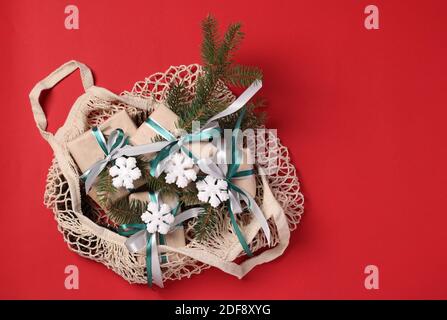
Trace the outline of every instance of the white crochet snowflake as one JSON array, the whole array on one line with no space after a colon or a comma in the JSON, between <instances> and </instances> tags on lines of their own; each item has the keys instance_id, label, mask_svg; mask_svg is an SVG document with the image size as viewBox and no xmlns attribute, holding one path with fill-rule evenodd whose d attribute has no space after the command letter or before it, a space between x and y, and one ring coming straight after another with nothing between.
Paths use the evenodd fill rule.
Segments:
<instances>
[{"instance_id":1,"label":"white crochet snowflake","mask_svg":"<svg viewBox=\"0 0 447 320\"><path fill-rule=\"evenodd\" d=\"M134 187L133 181L137 180L141 177L141 173L140 169L136 165L136 159L133 157L124 158L126 157L120 157L115 160L115 165L109 169L109 174L113 177L112 182L113 186L117 188L124 187L128 189L133 189Z\"/></svg>"},{"instance_id":2,"label":"white crochet snowflake","mask_svg":"<svg viewBox=\"0 0 447 320\"><path fill-rule=\"evenodd\" d=\"M167 183L176 183L178 187L183 188L187 186L190 181L195 181L197 177L197 173L195 168L193 160L185 155L181 152L174 154L168 161L165 171L166 175L165 179Z\"/></svg>"},{"instance_id":3,"label":"white crochet snowflake","mask_svg":"<svg viewBox=\"0 0 447 320\"><path fill-rule=\"evenodd\" d=\"M147 209L141 216L141 218L146 224L147 232L152 233L158 232L161 234L167 234L171 226L174 221L174 217L171 212L171 208L166 204L162 204L159 206L153 202L149 202Z\"/></svg>"},{"instance_id":4,"label":"white crochet snowflake","mask_svg":"<svg viewBox=\"0 0 447 320\"><path fill-rule=\"evenodd\" d=\"M226 181L221 179L218 179L208 174L203 180L197 182L196 186L198 190L198 199L203 202L209 202L212 207L217 207L220 203L229 199L228 190L228 185Z\"/></svg>"}]
</instances>

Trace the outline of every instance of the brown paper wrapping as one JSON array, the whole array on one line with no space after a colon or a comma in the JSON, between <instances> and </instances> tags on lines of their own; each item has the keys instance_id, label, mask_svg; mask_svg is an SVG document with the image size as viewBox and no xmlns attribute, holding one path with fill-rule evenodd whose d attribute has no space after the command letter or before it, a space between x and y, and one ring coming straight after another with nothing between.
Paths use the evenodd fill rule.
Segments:
<instances>
[{"instance_id":1,"label":"brown paper wrapping","mask_svg":"<svg viewBox=\"0 0 447 320\"><path fill-rule=\"evenodd\" d=\"M82 172L84 172L98 161L104 159L104 153L90 130L89 130L67 144L69 150L76 163ZM123 130L126 136L130 136L136 133L137 128L125 110L123 110L111 116L111 117L100 125L99 128L106 137L114 130L119 128ZM111 203L125 196L129 193L125 188L120 188L110 197ZM99 204L96 187L94 183L88 194L95 202ZM140 179L134 182L135 188L144 185L144 179ZM102 207L102 209L107 210L107 208Z\"/></svg>"},{"instance_id":2,"label":"brown paper wrapping","mask_svg":"<svg viewBox=\"0 0 447 320\"><path fill-rule=\"evenodd\" d=\"M183 226L179 226L173 231L165 235L166 245L172 247L177 248L184 247L186 244L185 239L184 230ZM147 191L143 192L140 192L129 194L129 201L136 200L143 202L150 202L149 195ZM161 195L161 200L173 208L177 204L177 200L174 196L166 194Z\"/></svg>"},{"instance_id":3,"label":"brown paper wrapping","mask_svg":"<svg viewBox=\"0 0 447 320\"><path fill-rule=\"evenodd\" d=\"M155 106L153 111L150 116L153 120L157 121L164 128L174 134L177 130L176 124L179 119L178 116L163 104L157 103ZM157 136L157 133L153 130L144 122L136 131L136 133L129 138L132 145L140 145L153 142L153 138ZM214 155L216 148L211 143L205 142L194 142L185 146L198 158L208 158ZM151 159L155 154L147 154L143 157L146 159Z\"/></svg>"},{"instance_id":4,"label":"brown paper wrapping","mask_svg":"<svg viewBox=\"0 0 447 320\"><path fill-rule=\"evenodd\" d=\"M252 175L242 178L233 179L232 182L237 186L241 188L245 191L249 193L253 198L256 196L256 179L255 175ZM242 152L243 158L238 170L238 171L249 170L253 168L253 157L249 149L243 149Z\"/></svg>"},{"instance_id":5,"label":"brown paper wrapping","mask_svg":"<svg viewBox=\"0 0 447 320\"><path fill-rule=\"evenodd\" d=\"M235 185L239 187L248 193L255 199L257 188L256 175L251 175L244 178L233 179L232 181ZM254 165L253 156L249 149L242 149L243 158L238 171L248 170L252 169ZM268 210L263 210L263 213L266 219L272 218L272 211Z\"/></svg>"},{"instance_id":6,"label":"brown paper wrapping","mask_svg":"<svg viewBox=\"0 0 447 320\"><path fill-rule=\"evenodd\" d=\"M67 144L69 150L76 163L82 172L84 172L96 162L100 160L104 159L104 154L90 129L78 137ZM134 135L137 129L135 125L125 110L123 110L113 115L99 126L99 128L106 137L115 129L121 128L127 136Z\"/></svg>"}]
</instances>

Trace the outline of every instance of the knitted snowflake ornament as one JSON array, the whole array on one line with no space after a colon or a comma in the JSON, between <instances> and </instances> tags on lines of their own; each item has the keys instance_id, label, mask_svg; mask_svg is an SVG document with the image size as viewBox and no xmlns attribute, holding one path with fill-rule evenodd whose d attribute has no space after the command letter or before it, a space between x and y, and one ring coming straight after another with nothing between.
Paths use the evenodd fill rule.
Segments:
<instances>
[{"instance_id":1,"label":"knitted snowflake ornament","mask_svg":"<svg viewBox=\"0 0 447 320\"><path fill-rule=\"evenodd\" d=\"M140 169L136 165L136 159L133 157L124 158L126 157L121 157L116 159L115 163L116 164L109 169L109 174L113 177L112 182L113 186L117 188L124 187L128 189L133 189L134 187L133 181L137 180L141 177L141 173Z\"/></svg>"},{"instance_id":2,"label":"knitted snowflake ornament","mask_svg":"<svg viewBox=\"0 0 447 320\"><path fill-rule=\"evenodd\" d=\"M216 208L220 203L225 201L229 199L228 190L228 185L226 181L221 179L218 179L208 174L203 180L197 182L196 186L199 192L197 196L200 201L210 203L212 207Z\"/></svg>"},{"instance_id":3,"label":"knitted snowflake ornament","mask_svg":"<svg viewBox=\"0 0 447 320\"><path fill-rule=\"evenodd\" d=\"M159 207L155 202L150 202L147 207L147 211L146 211L141 215L141 219L146 223L147 232L152 233L158 232L161 234L167 234L169 230L171 225L174 221L174 216L171 212L170 206L166 204L161 204Z\"/></svg>"},{"instance_id":4,"label":"knitted snowflake ornament","mask_svg":"<svg viewBox=\"0 0 447 320\"><path fill-rule=\"evenodd\" d=\"M196 180L197 176L197 170L194 166L193 160L185 155L181 151L173 155L168 161L165 171L166 175L165 179L167 183L176 183L177 187L183 188L187 186L189 182Z\"/></svg>"}]
</instances>

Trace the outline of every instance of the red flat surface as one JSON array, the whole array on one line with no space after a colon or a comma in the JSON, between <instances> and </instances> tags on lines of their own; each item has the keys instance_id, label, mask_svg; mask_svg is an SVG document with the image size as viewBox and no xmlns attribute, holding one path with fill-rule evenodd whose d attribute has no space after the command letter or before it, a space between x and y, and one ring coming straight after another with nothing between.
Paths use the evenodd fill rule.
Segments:
<instances>
[{"instance_id":1,"label":"red flat surface","mask_svg":"<svg viewBox=\"0 0 447 320\"><path fill-rule=\"evenodd\" d=\"M447 182L446 119L447 30L445 1L373 1L380 9L380 30L367 31L363 25L365 7L369 1L193 1L1 1L0 8L2 126L0 167L1 171L0 298L135 298L139 299L232 298L282 298L286 299L333 298L375 299L380 298L447 298L446 211ZM50 212L42 203L46 175L53 153L39 135L30 110L28 94L35 83L64 62L76 59L89 65L95 73L96 84L117 92L131 89L134 82L172 65L199 62L201 34L199 22L211 11L224 26L233 21L243 21L247 37L236 58L239 62L261 66L266 74L262 94L269 102L269 126L277 129L282 140L289 148L300 177L305 198L305 214L285 254L274 262L258 267L241 281L212 268L190 279L169 283L163 291L129 284L102 265L82 258L67 249ZM76 73L54 89L44 100L52 131L62 124L74 100L83 91ZM366 290L363 286L365 265L376 264L380 271L380 290ZM76 4L80 11L80 29L71 31L64 28L64 7L69 4ZM80 274L80 290L66 290L64 268L70 264L78 265Z\"/></svg>"}]
</instances>

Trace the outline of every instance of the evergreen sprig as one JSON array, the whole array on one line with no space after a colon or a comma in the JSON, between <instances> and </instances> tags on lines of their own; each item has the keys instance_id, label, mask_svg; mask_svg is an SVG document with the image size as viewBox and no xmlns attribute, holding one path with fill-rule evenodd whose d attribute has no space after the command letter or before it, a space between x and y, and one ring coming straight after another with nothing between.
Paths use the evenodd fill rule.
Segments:
<instances>
[{"instance_id":1,"label":"evergreen sprig","mask_svg":"<svg viewBox=\"0 0 447 320\"><path fill-rule=\"evenodd\" d=\"M218 36L218 25L217 21L213 16L209 15L202 23L202 29L203 37L201 55L202 53L202 60L208 62L208 64L213 65L216 63L216 53L218 41L219 41Z\"/></svg>"},{"instance_id":2,"label":"evergreen sprig","mask_svg":"<svg viewBox=\"0 0 447 320\"><path fill-rule=\"evenodd\" d=\"M210 236L212 231L215 230L217 225L219 212L208 204L202 206L205 210L205 213L197 217L197 219L194 225L194 238L200 242L206 240Z\"/></svg>"},{"instance_id":3,"label":"evergreen sprig","mask_svg":"<svg viewBox=\"0 0 447 320\"><path fill-rule=\"evenodd\" d=\"M196 187L195 184L190 184L180 192L178 193L180 204L186 207L191 207L199 205L203 205L203 203L197 198L197 194L198 192Z\"/></svg>"},{"instance_id":4,"label":"evergreen sprig","mask_svg":"<svg viewBox=\"0 0 447 320\"><path fill-rule=\"evenodd\" d=\"M187 89L184 85L180 83L180 84L175 83L171 85L171 86L168 92L166 99L167 104L173 112L181 118L185 117L185 111L188 111L191 96Z\"/></svg>"},{"instance_id":5,"label":"evergreen sprig","mask_svg":"<svg viewBox=\"0 0 447 320\"><path fill-rule=\"evenodd\" d=\"M147 202L140 201L134 199L129 201L129 197L123 197L114 202L106 213L109 218L114 222L119 225L124 224L137 223L141 223L141 216L143 212L147 210Z\"/></svg>"},{"instance_id":6,"label":"evergreen sprig","mask_svg":"<svg viewBox=\"0 0 447 320\"><path fill-rule=\"evenodd\" d=\"M173 99L170 99L170 103L171 109L181 110L179 113L180 116L179 127L189 131L193 121L205 121L228 106L217 99L217 92L220 80L233 86L244 87L249 85L254 81L262 79L262 71L258 68L233 64L233 59L234 53L244 38L244 34L241 30L241 23L230 24L222 39L218 36L218 25L216 19L210 15L202 23L203 38L201 51L204 67L204 73L196 80L196 90L195 95L186 108L184 104L179 105L179 107L175 106L176 98L179 94L180 88L176 86L171 87Z\"/></svg>"},{"instance_id":7,"label":"evergreen sprig","mask_svg":"<svg viewBox=\"0 0 447 320\"><path fill-rule=\"evenodd\" d=\"M113 195L117 192L117 188L113 186L112 178L109 174L110 165L100 172L97 178L96 189L98 200L100 205L104 208L108 208L112 203Z\"/></svg>"},{"instance_id":8,"label":"evergreen sprig","mask_svg":"<svg viewBox=\"0 0 447 320\"><path fill-rule=\"evenodd\" d=\"M234 52L238 47L244 38L244 34L241 30L241 26L242 27L240 23L234 23L229 26L226 32L218 50L217 51L217 63L216 67L218 67L218 72L221 72L221 76L225 76L228 67L232 62L232 57Z\"/></svg>"},{"instance_id":9,"label":"evergreen sprig","mask_svg":"<svg viewBox=\"0 0 447 320\"><path fill-rule=\"evenodd\" d=\"M236 87L248 87L252 83L257 80L262 79L262 72L259 68L255 67L239 65L237 65L230 68L227 72L225 76L225 80L230 84Z\"/></svg>"},{"instance_id":10,"label":"evergreen sprig","mask_svg":"<svg viewBox=\"0 0 447 320\"><path fill-rule=\"evenodd\" d=\"M240 23L230 24L223 37L219 36L217 19L209 15L202 23L203 39L201 49L201 54L203 62L203 71L197 79L195 85L195 89L191 91L181 83L172 82L166 97L166 102L172 111L180 117L177 126L190 132L193 121L200 121L201 124L228 106L228 102L222 101L219 96L223 84L239 87L247 87L254 81L262 79L262 72L259 68L235 64L233 60L235 52L239 47L244 37ZM137 157L137 165L140 169L146 186L149 190L178 195L182 208L202 206L206 212L198 217L194 226L195 238L199 241L203 241L215 230L220 212L209 205L198 200L197 191L194 184L182 189L173 184L166 183L164 174L154 177L150 175L148 162ZM117 190L113 185L107 168L98 176L97 187L99 202L103 207L108 208L106 213L112 221L118 224L142 222L140 216L146 209L147 203L136 200L130 201L127 196L113 202L111 198ZM263 102L258 100L247 103L245 119L242 123L242 129L251 128L256 128L263 124L263 114L257 111ZM238 116L239 112L219 120L220 127L233 129ZM152 141L164 141L163 137L157 136Z\"/></svg>"}]
</instances>

